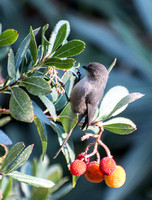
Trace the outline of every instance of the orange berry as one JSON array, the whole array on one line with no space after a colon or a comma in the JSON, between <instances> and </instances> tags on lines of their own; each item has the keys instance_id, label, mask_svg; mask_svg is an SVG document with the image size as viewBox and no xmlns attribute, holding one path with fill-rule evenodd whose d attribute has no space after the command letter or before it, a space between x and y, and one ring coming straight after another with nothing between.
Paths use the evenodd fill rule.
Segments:
<instances>
[{"instance_id":1,"label":"orange berry","mask_svg":"<svg viewBox=\"0 0 152 200\"><path fill-rule=\"evenodd\" d=\"M99 167L99 163L97 161L94 161L90 162L87 166L87 168L85 174L86 179L91 182L98 183L102 181L103 181L104 177L103 173L100 172Z\"/></svg>"},{"instance_id":2,"label":"orange berry","mask_svg":"<svg viewBox=\"0 0 152 200\"><path fill-rule=\"evenodd\" d=\"M100 163L100 167L99 167L101 172L105 175L110 175L114 172L116 168L116 164L115 160L111 157L105 157L101 159Z\"/></svg>"},{"instance_id":3,"label":"orange berry","mask_svg":"<svg viewBox=\"0 0 152 200\"><path fill-rule=\"evenodd\" d=\"M85 173L86 169L86 163L84 161L76 159L77 160L75 160L71 163L70 170L71 174L77 176L79 176Z\"/></svg>"},{"instance_id":4,"label":"orange berry","mask_svg":"<svg viewBox=\"0 0 152 200\"><path fill-rule=\"evenodd\" d=\"M113 188L118 188L122 186L122 184L123 186L126 180L126 173L123 167L118 165L117 164L115 171L114 170L113 174L109 175L106 175L104 176L106 184L110 187Z\"/></svg>"}]
</instances>

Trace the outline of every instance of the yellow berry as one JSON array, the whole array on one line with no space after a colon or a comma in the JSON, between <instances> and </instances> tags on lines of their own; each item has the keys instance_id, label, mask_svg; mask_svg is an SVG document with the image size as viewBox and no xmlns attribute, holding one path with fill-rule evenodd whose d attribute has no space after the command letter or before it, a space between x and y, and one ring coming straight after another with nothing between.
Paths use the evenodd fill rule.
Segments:
<instances>
[{"instance_id":1,"label":"yellow berry","mask_svg":"<svg viewBox=\"0 0 152 200\"><path fill-rule=\"evenodd\" d=\"M115 171L114 170L113 174L109 175L105 175L104 178L105 178L105 182L109 187L114 188L118 188L122 186L122 184L123 186L126 180L126 173L123 167L118 165L117 164Z\"/></svg>"}]
</instances>

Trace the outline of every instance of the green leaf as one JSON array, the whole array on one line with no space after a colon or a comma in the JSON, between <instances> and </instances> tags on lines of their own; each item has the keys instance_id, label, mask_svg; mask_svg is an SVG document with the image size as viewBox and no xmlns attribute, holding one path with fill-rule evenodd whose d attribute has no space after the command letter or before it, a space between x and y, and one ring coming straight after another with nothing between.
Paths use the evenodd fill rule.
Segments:
<instances>
[{"instance_id":1,"label":"green leaf","mask_svg":"<svg viewBox=\"0 0 152 200\"><path fill-rule=\"evenodd\" d=\"M29 33L24 39L17 51L15 58L16 68L17 69L18 69L26 53L30 43L30 38L31 34ZM35 35L39 32L40 28L36 28L38 29L33 30L34 35Z\"/></svg>"},{"instance_id":2,"label":"green leaf","mask_svg":"<svg viewBox=\"0 0 152 200\"><path fill-rule=\"evenodd\" d=\"M85 43L83 41L79 40L73 40L69 42L64 45L57 50L53 56L54 57L62 58L71 57L79 54L83 51L85 47Z\"/></svg>"},{"instance_id":3,"label":"green leaf","mask_svg":"<svg viewBox=\"0 0 152 200\"><path fill-rule=\"evenodd\" d=\"M11 48L8 56L8 63L7 68L8 74L11 78L16 79L16 74L15 65L14 54L12 49Z\"/></svg>"},{"instance_id":4,"label":"green leaf","mask_svg":"<svg viewBox=\"0 0 152 200\"><path fill-rule=\"evenodd\" d=\"M124 134L129 134L136 130L136 125L129 119L121 117L116 117L118 118L114 118L103 123L102 124L105 129L117 134L126 135Z\"/></svg>"},{"instance_id":5,"label":"green leaf","mask_svg":"<svg viewBox=\"0 0 152 200\"><path fill-rule=\"evenodd\" d=\"M49 24L45 24L47 25L43 26L42 31L42 53L44 50L44 56L46 54L49 42L47 40L45 36L45 33L48 28L49 28ZM43 57L43 54L42 55ZM42 58L42 57L41 56L41 58Z\"/></svg>"},{"instance_id":6,"label":"green leaf","mask_svg":"<svg viewBox=\"0 0 152 200\"><path fill-rule=\"evenodd\" d=\"M39 97L44 104L48 110L51 116L53 117L54 121L56 121L57 114L56 113L55 107L51 101L45 96L39 96Z\"/></svg>"},{"instance_id":7,"label":"green leaf","mask_svg":"<svg viewBox=\"0 0 152 200\"><path fill-rule=\"evenodd\" d=\"M49 54L53 53L57 48L58 47L65 42L68 36L69 36L70 30L70 25L68 21L64 20L60 20L56 25L53 31L49 40L49 41L51 45L49 46L48 53Z\"/></svg>"},{"instance_id":8,"label":"green leaf","mask_svg":"<svg viewBox=\"0 0 152 200\"><path fill-rule=\"evenodd\" d=\"M3 200L7 199L8 196L12 190L13 184L12 179L13 178L9 177L7 184L4 191L3 192Z\"/></svg>"},{"instance_id":9,"label":"green leaf","mask_svg":"<svg viewBox=\"0 0 152 200\"><path fill-rule=\"evenodd\" d=\"M42 159L43 161L47 148L47 132L45 124L38 118L36 117L34 117L34 121L40 137L42 145Z\"/></svg>"},{"instance_id":10,"label":"green leaf","mask_svg":"<svg viewBox=\"0 0 152 200\"><path fill-rule=\"evenodd\" d=\"M11 96L9 104L10 112L12 116L13 117L17 120L25 122L27 122L31 123L33 120L34 115L33 110L32 102L31 102L29 97L26 92L22 89L18 87L15 87L11 88Z\"/></svg>"},{"instance_id":11,"label":"green leaf","mask_svg":"<svg viewBox=\"0 0 152 200\"><path fill-rule=\"evenodd\" d=\"M62 44L65 39L67 31L67 24L63 24L60 29L59 29L57 34L56 37L55 41L53 46L52 53Z\"/></svg>"},{"instance_id":12,"label":"green leaf","mask_svg":"<svg viewBox=\"0 0 152 200\"><path fill-rule=\"evenodd\" d=\"M40 95L49 94L51 91L51 87L49 83L41 77L35 76L31 76L33 77L28 77L22 80L21 83L28 91L30 93L34 95Z\"/></svg>"},{"instance_id":13,"label":"green leaf","mask_svg":"<svg viewBox=\"0 0 152 200\"><path fill-rule=\"evenodd\" d=\"M0 119L0 127L4 126L5 125L11 121L11 117L9 116L7 116Z\"/></svg>"},{"instance_id":14,"label":"green leaf","mask_svg":"<svg viewBox=\"0 0 152 200\"><path fill-rule=\"evenodd\" d=\"M64 108L59 117L59 119L60 119L66 133L69 133L71 129L72 129L74 128L76 124L78 119L76 114L73 113L71 109L70 103L69 102L65 108Z\"/></svg>"},{"instance_id":15,"label":"green leaf","mask_svg":"<svg viewBox=\"0 0 152 200\"><path fill-rule=\"evenodd\" d=\"M6 171L6 169L16 158L24 148L25 146L23 142L18 142L20 143L15 144L10 150L6 156L6 157L3 162L2 165L1 171L4 172Z\"/></svg>"},{"instance_id":16,"label":"green leaf","mask_svg":"<svg viewBox=\"0 0 152 200\"><path fill-rule=\"evenodd\" d=\"M18 36L19 35L17 31L13 29L9 29L7 30L6 30L0 34L0 47L7 46L12 44L17 40Z\"/></svg>"},{"instance_id":17,"label":"green leaf","mask_svg":"<svg viewBox=\"0 0 152 200\"><path fill-rule=\"evenodd\" d=\"M62 60L58 58L50 58L46 60L45 60L44 64L48 66L54 66L58 69L69 69L73 67L75 63L75 60L71 58L70 58L63 60Z\"/></svg>"},{"instance_id":18,"label":"green leaf","mask_svg":"<svg viewBox=\"0 0 152 200\"><path fill-rule=\"evenodd\" d=\"M144 96L144 94L138 93L133 93L129 94L120 100L114 108L110 114L112 116L116 116L119 112L120 114L120 110L123 110L121 109L125 107L123 106L125 106L134 101L135 101Z\"/></svg>"},{"instance_id":19,"label":"green leaf","mask_svg":"<svg viewBox=\"0 0 152 200\"><path fill-rule=\"evenodd\" d=\"M79 176L76 176L72 175L72 183L73 189L76 185L76 183L79 178Z\"/></svg>"},{"instance_id":20,"label":"green leaf","mask_svg":"<svg viewBox=\"0 0 152 200\"><path fill-rule=\"evenodd\" d=\"M5 173L6 174L7 174L17 169L23 165L28 159L32 152L33 148L34 145L30 145L22 151L12 164L7 170Z\"/></svg>"},{"instance_id":21,"label":"green leaf","mask_svg":"<svg viewBox=\"0 0 152 200\"><path fill-rule=\"evenodd\" d=\"M9 176L16 180L20 181L33 186L36 187L50 188L54 186L54 183L52 181L36 177L20 173L21 172L14 171L12 172L7 174L7 176Z\"/></svg>"},{"instance_id":22,"label":"green leaf","mask_svg":"<svg viewBox=\"0 0 152 200\"><path fill-rule=\"evenodd\" d=\"M62 150L63 153L65 157L67 164L68 167L70 167L71 163L75 160L75 156L73 143L71 139L69 138L68 142L65 144ZM58 140L60 145L60 147L66 138L68 134L66 133L65 132L62 126L56 124L51 122L51 126L54 130L55 131L56 131L58 135Z\"/></svg>"},{"instance_id":23,"label":"green leaf","mask_svg":"<svg viewBox=\"0 0 152 200\"><path fill-rule=\"evenodd\" d=\"M122 86L116 86L112 88L105 94L105 95L103 99L99 108L99 115L96 120L98 121L100 120L104 120L102 121L106 120L106 119L111 117L111 112L112 112L114 108L120 100L124 97L129 94L128 89ZM127 105L125 105L125 106L118 110L117 113L118 114L122 112L122 111L126 109Z\"/></svg>"},{"instance_id":24,"label":"green leaf","mask_svg":"<svg viewBox=\"0 0 152 200\"><path fill-rule=\"evenodd\" d=\"M30 51L33 59L33 63L35 64L37 60L38 55L37 44L35 39L35 35L34 35L32 27L30 27Z\"/></svg>"}]
</instances>

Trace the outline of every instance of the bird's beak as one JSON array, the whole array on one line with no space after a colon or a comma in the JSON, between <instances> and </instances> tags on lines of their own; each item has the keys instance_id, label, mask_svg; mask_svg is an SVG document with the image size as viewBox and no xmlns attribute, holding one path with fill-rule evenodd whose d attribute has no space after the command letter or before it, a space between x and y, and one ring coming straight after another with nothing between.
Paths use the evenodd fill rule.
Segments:
<instances>
[{"instance_id":1,"label":"bird's beak","mask_svg":"<svg viewBox=\"0 0 152 200\"><path fill-rule=\"evenodd\" d=\"M86 70L87 70L87 66L81 66Z\"/></svg>"}]
</instances>

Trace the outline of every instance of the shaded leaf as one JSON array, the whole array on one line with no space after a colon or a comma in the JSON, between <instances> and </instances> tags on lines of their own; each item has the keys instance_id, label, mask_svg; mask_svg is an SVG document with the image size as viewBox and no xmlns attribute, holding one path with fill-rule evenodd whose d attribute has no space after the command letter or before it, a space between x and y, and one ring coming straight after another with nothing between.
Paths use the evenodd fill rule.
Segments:
<instances>
[{"instance_id":1,"label":"shaded leaf","mask_svg":"<svg viewBox=\"0 0 152 200\"><path fill-rule=\"evenodd\" d=\"M51 101L45 96L39 96L39 97L44 104L48 110L51 116L53 117L54 121L56 121L57 114L56 113L55 107Z\"/></svg>"},{"instance_id":2,"label":"shaded leaf","mask_svg":"<svg viewBox=\"0 0 152 200\"><path fill-rule=\"evenodd\" d=\"M18 69L26 53L30 43L30 33L29 33L22 42L19 48L18 49L15 57L16 69ZM40 28L36 28L38 29L33 30L34 35L35 35L39 32Z\"/></svg>"},{"instance_id":3,"label":"shaded leaf","mask_svg":"<svg viewBox=\"0 0 152 200\"><path fill-rule=\"evenodd\" d=\"M24 148L25 146L23 142L20 142L16 144L11 148L6 156L6 157L3 162L2 165L1 171L5 172L7 167L12 163Z\"/></svg>"},{"instance_id":4,"label":"shaded leaf","mask_svg":"<svg viewBox=\"0 0 152 200\"><path fill-rule=\"evenodd\" d=\"M38 55L37 44L35 39L35 35L34 35L32 27L30 27L30 51L33 59L34 65L36 63Z\"/></svg>"},{"instance_id":5,"label":"shaded leaf","mask_svg":"<svg viewBox=\"0 0 152 200\"><path fill-rule=\"evenodd\" d=\"M12 142L8 136L1 130L0 131L0 142L1 144L10 145L12 144Z\"/></svg>"},{"instance_id":6,"label":"shaded leaf","mask_svg":"<svg viewBox=\"0 0 152 200\"><path fill-rule=\"evenodd\" d=\"M68 103L68 105L64 108L59 117L60 121L61 119L62 126L63 126L66 133L69 133L71 129L72 129L74 128L76 124L78 119L76 114L73 113L71 109L70 103Z\"/></svg>"},{"instance_id":7,"label":"shaded leaf","mask_svg":"<svg viewBox=\"0 0 152 200\"><path fill-rule=\"evenodd\" d=\"M11 88L11 96L9 104L10 112L12 116L13 117L18 120L20 121L29 122L31 123L33 120L34 115L33 111L32 102L31 102L29 97L26 92L22 89L18 87L15 87Z\"/></svg>"},{"instance_id":8,"label":"shaded leaf","mask_svg":"<svg viewBox=\"0 0 152 200\"><path fill-rule=\"evenodd\" d=\"M71 139L69 139L67 143L64 146L62 150L63 153L65 157L67 164L68 167L70 167L71 163L75 160L75 156L73 143ZM60 145L60 147L66 138L68 134L66 133L65 132L62 126L56 124L51 122L51 126L58 135L58 140Z\"/></svg>"},{"instance_id":9,"label":"shaded leaf","mask_svg":"<svg viewBox=\"0 0 152 200\"><path fill-rule=\"evenodd\" d=\"M44 50L44 56L46 54L48 46L48 42L45 36L45 33L48 28L49 28L49 24L45 24L47 25L43 26L42 31L42 48L41 48L43 53ZM41 57L42 59L43 54L42 52Z\"/></svg>"},{"instance_id":10,"label":"shaded leaf","mask_svg":"<svg viewBox=\"0 0 152 200\"><path fill-rule=\"evenodd\" d=\"M35 76L31 76L33 77L28 77L22 80L21 83L22 84L23 84L28 91L30 93L34 95L42 95L47 94L51 92L51 87L49 83L41 77Z\"/></svg>"},{"instance_id":11,"label":"shaded leaf","mask_svg":"<svg viewBox=\"0 0 152 200\"><path fill-rule=\"evenodd\" d=\"M40 137L42 145L42 159L43 161L47 148L47 131L45 125L39 118L35 117L34 116L34 121Z\"/></svg>"},{"instance_id":12,"label":"shaded leaf","mask_svg":"<svg viewBox=\"0 0 152 200\"><path fill-rule=\"evenodd\" d=\"M12 178L10 176L7 183L7 184L4 191L3 192L3 200L5 200L7 198L11 191L13 186Z\"/></svg>"},{"instance_id":13,"label":"shaded leaf","mask_svg":"<svg viewBox=\"0 0 152 200\"><path fill-rule=\"evenodd\" d=\"M114 133L123 135L132 133L132 132L136 130L136 126L130 119L119 117L115 118L114 118L105 122L102 124L104 128Z\"/></svg>"},{"instance_id":14,"label":"shaded leaf","mask_svg":"<svg viewBox=\"0 0 152 200\"><path fill-rule=\"evenodd\" d=\"M69 42L64 45L57 50L53 56L54 57L62 58L71 57L79 54L83 51L85 47L85 43L83 41L79 40L73 40Z\"/></svg>"},{"instance_id":15,"label":"shaded leaf","mask_svg":"<svg viewBox=\"0 0 152 200\"><path fill-rule=\"evenodd\" d=\"M14 171L12 172L7 174L7 176L13 177L12 178L17 180L21 182L23 182L27 184L31 185L35 187L37 187L50 188L54 186L54 183L52 181L36 177L20 173L21 172Z\"/></svg>"},{"instance_id":16,"label":"shaded leaf","mask_svg":"<svg viewBox=\"0 0 152 200\"><path fill-rule=\"evenodd\" d=\"M17 40L18 36L19 35L17 31L13 29L9 29L7 30L6 30L0 34L0 47L7 46L12 44Z\"/></svg>"},{"instance_id":17,"label":"shaded leaf","mask_svg":"<svg viewBox=\"0 0 152 200\"><path fill-rule=\"evenodd\" d=\"M50 121L43 112L41 108L33 101L32 101L34 112L35 115L43 122L48 125L50 125Z\"/></svg>"},{"instance_id":18,"label":"shaded leaf","mask_svg":"<svg viewBox=\"0 0 152 200\"><path fill-rule=\"evenodd\" d=\"M22 151L14 161L10 167L9 167L5 173L6 174L7 174L17 169L23 165L25 161L26 162L27 161L32 152L33 148L34 145L30 145Z\"/></svg>"},{"instance_id":19,"label":"shaded leaf","mask_svg":"<svg viewBox=\"0 0 152 200\"><path fill-rule=\"evenodd\" d=\"M60 58L56 58L52 57L54 58L50 58L45 61L44 64L48 66L54 66L58 69L69 69L73 67L75 63L75 60L71 58L69 58L64 60L58 59Z\"/></svg>"},{"instance_id":20,"label":"shaded leaf","mask_svg":"<svg viewBox=\"0 0 152 200\"><path fill-rule=\"evenodd\" d=\"M14 54L12 49L11 48L8 56L8 58L7 71L9 76L14 79L16 79L16 74L15 65Z\"/></svg>"}]
</instances>

